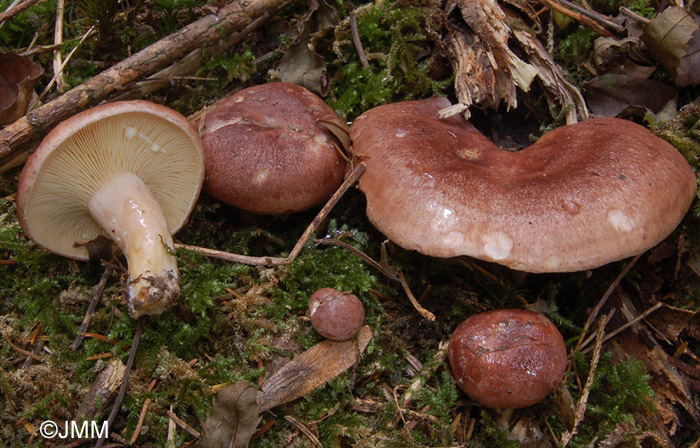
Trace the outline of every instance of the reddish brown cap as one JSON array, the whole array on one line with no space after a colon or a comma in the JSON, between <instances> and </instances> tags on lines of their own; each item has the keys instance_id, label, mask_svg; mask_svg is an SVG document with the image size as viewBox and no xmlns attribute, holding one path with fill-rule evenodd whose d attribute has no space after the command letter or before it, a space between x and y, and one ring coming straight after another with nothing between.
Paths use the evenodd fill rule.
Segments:
<instances>
[{"instance_id":1,"label":"reddish brown cap","mask_svg":"<svg viewBox=\"0 0 700 448\"><path fill-rule=\"evenodd\" d=\"M309 301L310 316L312 325L317 332L328 339L341 341L352 338L362 327L365 316L364 308L361 302L355 295L348 293L343 293L332 288L324 288L314 292Z\"/></svg>"},{"instance_id":2,"label":"reddish brown cap","mask_svg":"<svg viewBox=\"0 0 700 448\"><path fill-rule=\"evenodd\" d=\"M377 107L361 115L351 127L353 151L368 167L358 183L367 198L367 214L372 223L390 239L404 248L439 257L467 255L529 272L565 272L589 269L642 252L663 240L680 222L695 196L696 178L688 163L672 146L640 125L622 119L598 118L552 130L529 147L518 152L508 152L497 147L459 115L443 120L437 118L437 111L450 105L445 98L398 103Z\"/></svg>"},{"instance_id":3,"label":"reddish brown cap","mask_svg":"<svg viewBox=\"0 0 700 448\"><path fill-rule=\"evenodd\" d=\"M318 124L319 120L337 121L337 115L323 100L301 86L280 82L265 84L245 89L216 103L205 115L201 132L205 149L206 170L205 191L222 202L253 212L263 214L279 214L299 211L315 206L327 200L342 182L345 164L336 147L331 132Z\"/></svg>"},{"instance_id":4,"label":"reddish brown cap","mask_svg":"<svg viewBox=\"0 0 700 448\"><path fill-rule=\"evenodd\" d=\"M448 348L449 364L459 387L476 402L491 408L518 408L532 405L543 399L561 383L566 368L567 354L563 337L551 321L538 313L516 309L507 309L482 313L470 317L457 327L450 340Z\"/></svg>"}]
</instances>

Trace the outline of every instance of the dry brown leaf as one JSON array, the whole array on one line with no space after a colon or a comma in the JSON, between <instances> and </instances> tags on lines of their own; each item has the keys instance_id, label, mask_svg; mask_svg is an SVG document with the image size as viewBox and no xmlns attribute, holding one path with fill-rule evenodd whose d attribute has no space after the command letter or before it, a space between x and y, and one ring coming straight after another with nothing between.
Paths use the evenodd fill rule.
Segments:
<instances>
[{"instance_id":1,"label":"dry brown leaf","mask_svg":"<svg viewBox=\"0 0 700 448\"><path fill-rule=\"evenodd\" d=\"M684 8L678 7L669 7L653 19L645 26L642 39L651 51L652 57L661 63L669 72L678 86L684 86L700 84L700 20Z\"/></svg>"},{"instance_id":2,"label":"dry brown leaf","mask_svg":"<svg viewBox=\"0 0 700 448\"><path fill-rule=\"evenodd\" d=\"M26 114L27 108L32 96L34 87L39 78L43 72L42 67L29 59L28 57L10 53L6 53L0 52L0 125L11 123Z\"/></svg>"},{"instance_id":3,"label":"dry brown leaf","mask_svg":"<svg viewBox=\"0 0 700 448\"><path fill-rule=\"evenodd\" d=\"M203 425L204 432L198 445L203 448L246 448L261 419L256 400L256 387L252 384L245 381L239 381L221 389L214 398L212 411Z\"/></svg>"},{"instance_id":4,"label":"dry brown leaf","mask_svg":"<svg viewBox=\"0 0 700 448\"><path fill-rule=\"evenodd\" d=\"M332 379L356 363L361 353L363 353L372 337L372 332L369 326L364 326L356 338L346 341L334 341L326 340L319 343L300 354L267 379L258 392L257 400L260 413L282 404L287 403L303 396Z\"/></svg>"},{"instance_id":5,"label":"dry brown leaf","mask_svg":"<svg viewBox=\"0 0 700 448\"><path fill-rule=\"evenodd\" d=\"M310 0L308 13L301 19L298 37L282 58L277 68L280 80L301 85L320 96L325 98L329 88L329 81L326 69L326 62L315 50L316 41L322 36L331 31L337 22L337 15L335 10L329 6L322 0Z\"/></svg>"},{"instance_id":6,"label":"dry brown leaf","mask_svg":"<svg viewBox=\"0 0 700 448\"><path fill-rule=\"evenodd\" d=\"M589 107L594 114L601 116L615 117L623 113L643 116L647 109L655 114L670 106L675 112L675 101L678 95L676 89L664 83L640 77L629 76L622 74L607 74L595 78L585 85L586 100Z\"/></svg>"}]
</instances>

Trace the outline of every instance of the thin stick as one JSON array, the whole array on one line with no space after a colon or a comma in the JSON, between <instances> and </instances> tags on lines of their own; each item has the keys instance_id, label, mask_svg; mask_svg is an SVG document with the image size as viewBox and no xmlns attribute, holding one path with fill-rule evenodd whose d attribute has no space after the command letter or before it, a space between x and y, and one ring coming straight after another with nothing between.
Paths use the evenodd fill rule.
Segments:
<instances>
[{"instance_id":1,"label":"thin stick","mask_svg":"<svg viewBox=\"0 0 700 448\"><path fill-rule=\"evenodd\" d=\"M201 433L194 429L185 422L178 417L175 413L170 410L166 410L166 414L172 421L194 437L198 439L201 437Z\"/></svg>"},{"instance_id":2,"label":"thin stick","mask_svg":"<svg viewBox=\"0 0 700 448\"><path fill-rule=\"evenodd\" d=\"M362 66L364 69L368 69L370 65L369 64L368 59L362 45L357 24L357 19L353 10L349 14L349 22L351 30L353 42Z\"/></svg>"},{"instance_id":3,"label":"thin stick","mask_svg":"<svg viewBox=\"0 0 700 448\"><path fill-rule=\"evenodd\" d=\"M284 417L289 423L306 436L314 447L319 448L324 448L320 441L310 429L305 425L295 418L289 415L285 415Z\"/></svg>"},{"instance_id":4,"label":"thin stick","mask_svg":"<svg viewBox=\"0 0 700 448\"><path fill-rule=\"evenodd\" d=\"M611 284L602 297L594 309L590 314L585 324L581 335L574 351L579 351L586 333L604 305L612 293L617 287L621 281L641 257L642 254L638 254L627 264L616 278Z\"/></svg>"},{"instance_id":5,"label":"thin stick","mask_svg":"<svg viewBox=\"0 0 700 448\"><path fill-rule=\"evenodd\" d=\"M331 245L341 247L348 250L362 258L366 262L390 279L396 281L401 281L397 274L373 259L358 249L349 244L337 239L331 238L322 238L320 239L314 239L314 242L325 245Z\"/></svg>"},{"instance_id":6,"label":"thin stick","mask_svg":"<svg viewBox=\"0 0 700 448\"><path fill-rule=\"evenodd\" d=\"M432 322L435 321L435 315L431 312L421 306L419 302L418 302L410 289L402 272L398 273L399 280L404 290L410 301L418 313L426 319Z\"/></svg>"},{"instance_id":7,"label":"thin stick","mask_svg":"<svg viewBox=\"0 0 700 448\"><path fill-rule=\"evenodd\" d=\"M60 92L61 88L61 83L66 84L63 80L63 71L65 67L71 59L73 55L80 46L86 40L90 37L96 34L94 26L89 28L76 45L68 54L65 60L63 60L59 67L56 70L56 61L54 61L54 68L56 72L54 76L49 83L44 89L39 96L39 100L43 99L43 98L49 91L54 84L58 84L57 88Z\"/></svg>"},{"instance_id":8,"label":"thin stick","mask_svg":"<svg viewBox=\"0 0 700 448\"><path fill-rule=\"evenodd\" d=\"M291 263L299 254L312 234L317 230L320 225L344 194L358 179L367 166L363 163L359 163L351 172L345 180L324 206L306 229L295 245L288 256L284 258L278 257L258 257L234 254L228 252L176 243L175 248L181 248L194 251L213 258L217 258L236 263L260 266L276 266L285 265Z\"/></svg>"},{"instance_id":9,"label":"thin stick","mask_svg":"<svg viewBox=\"0 0 700 448\"><path fill-rule=\"evenodd\" d=\"M97 305L104 290L106 284L112 272L111 267L107 266L104 271L98 283L94 288L92 297L83 320L79 329L79 333L71 343L70 348L72 351L76 351L82 342Z\"/></svg>"},{"instance_id":10,"label":"thin stick","mask_svg":"<svg viewBox=\"0 0 700 448\"><path fill-rule=\"evenodd\" d=\"M621 326L615 330L610 333L606 335L602 342L604 343L606 342L621 332L645 318L663 305L663 303L659 302L638 316L634 319ZM590 352L590 346L589 348L581 351L583 354ZM587 344L583 344L584 346Z\"/></svg>"},{"instance_id":11,"label":"thin stick","mask_svg":"<svg viewBox=\"0 0 700 448\"><path fill-rule=\"evenodd\" d=\"M142 332L147 318L141 318L138 323L138 327L134 336L130 353L127 362L125 371L119 391L107 420L107 427L111 427L114 420L121 407L121 405L126 394L129 376L135 357ZM95 448L101 448L106 438L106 434L105 436L101 436L95 445Z\"/></svg>"},{"instance_id":12,"label":"thin stick","mask_svg":"<svg viewBox=\"0 0 700 448\"><path fill-rule=\"evenodd\" d=\"M7 343L11 346L12 349L18 352L23 355L27 356L35 360L40 362L44 362L45 360L41 357L14 344L5 333L3 333L3 337Z\"/></svg>"},{"instance_id":13,"label":"thin stick","mask_svg":"<svg viewBox=\"0 0 700 448\"><path fill-rule=\"evenodd\" d=\"M560 13L569 17L585 26L590 28L599 34L608 37L613 37L612 33L611 33L596 22L588 17L569 9L553 0L536 0L541 3Z\"/></svg>"},{"instance_id":14,"label":"thin stick","mask_svg":"<svg viewBox=\"0 0 700 448\"><path fill-rule=\"evenodd\" d=\"M136 441L139 436L149 407L152 400L150 398L146 398L142 407L137 424L130 440L130 445L135 445Z\"/></svg>"},{"instance_id":15,"label":"thin stick","mask_svg":"<svg viewBox=\"0 0 700 448\"><path fill-rule=\"evenodd\" d=\"M25 1L14 6L10 6L7 10L0 14L0 27L7 20L19 14L28 8L36 3L37 3L43 0L25 0Z\"/></svg>"},{"instance_id":16,"label":"thin stick","mask_svg":"<svg viewBox=\"0 0 700 448\"><path fill-rule=\"evenodd\" d=\"M567 7L577 11L581 14L599 22L608 27L620 32L624 30L624 27L614 22L611 18L604 15L591 10L589 10L581 6L571 2L567 0L556 0Z\"/></svg>"},{"instance_id":17,"label":"thin stick","mask_svg":"<svg viewBox=\"0 0 700 448\"><path fill-rule=\"evenodd\" d=\"M63 28L64 20L65 0L57 0L56 11L56 17L54 33L54 43L59 46L54 51L53 68L58 92L62 92L65 88L65 79L63 75L63 59L60 47L63 41Z\"/></svg>"},{"instance_id":18,"label":"thin stick","mask_svg":"<svg viewBox=\"0 0 700 448\"><path fill-rule=\"evenodd\" d=\"M577 432L577 428L583 419L585 414L589 394L595 375L595 371L600 357L603 340L604 326L605 317L603 318L598 326L596 344L592 359L588 377L585 384L582 394L579 400L575 414L575 418L574 425L571 431L565 431L562 438L561 444L562 448L565 448Z\"/></svg>"}]
</instances>

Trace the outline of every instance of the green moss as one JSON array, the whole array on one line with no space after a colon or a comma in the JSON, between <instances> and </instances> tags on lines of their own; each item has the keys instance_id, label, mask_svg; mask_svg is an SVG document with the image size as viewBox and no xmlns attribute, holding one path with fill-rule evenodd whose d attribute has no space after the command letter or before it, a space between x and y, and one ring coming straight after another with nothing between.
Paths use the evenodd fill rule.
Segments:
<instances>
[{"instance_id":1,"label":"green moss","mask_svg":"<svg viewBox=\"0 0 700 448\"><path fill-rule=\"evenodd\" d=\"M336 40L337 56L331 68L333 82L328 102L342 116L352 119L368 109L378 105L403 100L416 99L435 94L442 94L451 83L451 79L435 80L430 77L430 59L424 56L432 46L426 31L431 26L424 5L417 6L407 1L387 1L378 6L371 6L358 15L357 24L361 42L370 64L370 68L363 68L349 34L349 27Z\"/></svg>"}]
</instances>

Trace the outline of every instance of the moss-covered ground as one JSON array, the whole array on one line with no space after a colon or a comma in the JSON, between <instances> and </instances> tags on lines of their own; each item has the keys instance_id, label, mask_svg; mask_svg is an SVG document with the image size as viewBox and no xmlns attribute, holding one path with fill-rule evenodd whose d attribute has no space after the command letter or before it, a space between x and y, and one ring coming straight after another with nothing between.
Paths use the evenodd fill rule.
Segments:
<instances>
[{"instance_id":1,"label":"moss-covered ground","mask_svg":"<svg viewBox=\"0 0 700 448\"><path fill-rule=\"evenodd\" d=\"M423 306L438 316L434 323L424 319L413 309L401 288L354 254L340 247L316 245L311 240L293 264L274 268L253 267L210 259L185 249L177 252L183 287L180 302L167 314L147 319L130 376L128 391L111 430L115 435L110 442L122 446L131 440L146 400L151 400L135 447L192 446L196 439L181 428L169 429L169 410L194 429L201 430L217 387L243 379L258 384L282 362L322 340L308 324L308 297L323 286L353 292L363 302L374 337L357 365L301 399L266 413L250 447L314 446L284 415L305 423L325 447L495 447L518 446L498 424L498 414L475 404L458 389L438 348L460 322L474 313L497 308L536 306L557 324L570 348L575 346L589 312L626 263L620 261L589 272L526 276L495 265L461 259L435 259L388 245L388 262L403 273ZM46 252L27 239L17 221L14 199L20 167L0 176L0 333L0 447L59 446L40 437L36 431L42 420L69 421L106 362L114 358L127 359L138 324L126 314L123 267L115 264L89 327L89 335L76 351L70 348L105 266L75 262ZM388 1L362 6L357 2L339 0L329 3L342 18L357 8L358 31L369 57L370 69L363 69L346 25L320 39L316 50L325 58L331 84L327 102L349 120L383 102L451 94L452 78L436 40L443 25L435 21L428 2ZM84 44L67 70L67 83L77 85L106 67L199 17L198 3L190 0L138 0L130 2L83 0L67 8L65 47L68 51L89 26L97 26L98 35ZM268 24L222 57L206 61L196 79L179 81L149 98L189 114L238 88L274 79L272 69L291 40L289 29L305 14L307 2L295 1ZM624 428L626 434L618 446L660 446L643 416L655 412L651 377L640 360L616 361L604 347L587 403L586 415L568 447L592 447ZM218 203L203 193L187 225L175 236L178 242L251 255L285 256L318 210L280 217L255 216ZM699 209L695 207L664 244L666 257L644 255L621 284L641 305L663 297L673 307L696 311L700 305L696 275L687 262L700 254ZM366 220L363 194L351 188L316 234L340 238L378 261L384 237ZM0 27L0 49L13 52L28 46L36 35L42 45L51 42L56 1L45 0ZM557 37L559 63L571 71L572 80L586 79L578 58L587 58L587 30L574 26ZM554 446L567 428L551 398L519 412ZM697 166L699 113L697 109L661 132ZM575 402L581 396L591 361L590 353L573 353L565 382ZM697 446L697 432L680 428L672 437L677 446ZM407 389L421 377L425 385L406 406L398 406ZM35 56L48 70L40 82L41 89L50 79L51 51ZM690 352L700 353L697 339L682 337ZM103 420L112 403L96 403ZM637 2L629 7L653 9L653 5ZM9 6L9 0L0 0L0 11ZM555 119L548 117L541 124L544 128ZM36 351L33 359L22 350Z\"/></svg>"}]
</instances>

